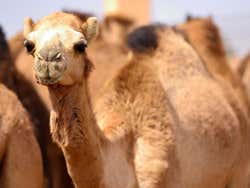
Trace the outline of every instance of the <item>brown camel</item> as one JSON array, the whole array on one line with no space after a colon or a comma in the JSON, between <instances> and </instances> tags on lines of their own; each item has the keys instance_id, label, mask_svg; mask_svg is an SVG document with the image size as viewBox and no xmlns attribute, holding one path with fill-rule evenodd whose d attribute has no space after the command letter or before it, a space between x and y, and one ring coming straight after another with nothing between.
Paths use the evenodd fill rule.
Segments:
<instances>
[{"instance_id":1,"label":"brown camel","mask_svg":"<svg viewBox=\"0 0 250 188\"><path fill-rule=\"evenodd\" d=\"M15 94L6 87L2 82L6 83L6 77L2 76L4 71L9 72L10 67L6 64L10 62L10 55L9 51L8 46L1 28L0 29L0 71L1 75L0 80L0 140L0 188L42 188L44 187L42 162L40 149L36 139L32 124L27 113Z\"/></svg>"},{"instance_id":2,"label":"brown camel","mask_svg":"<svg viewBox=\"0 0 250 188\"><path fill-rule=\"evenodd\" d=\"M157 188L161 187L176 188L227 188L246 187L245 150L245 135L246 127L240 124L232 108L225 98L222 88L209 74L196 53L184 39L172 29L162 26L147 26L136 30L129 37L129 45L133 52L131 59L103 89L95 108L96 116L93 112L88 91L88 78L92 65L87 56L85 49L97 34L97 28L98 24L96 18L89 18L84 23L74 15L58 12L43 18L35 24L31 19L26 19L24 27L25 45L30 54L34 55L34 73L38 82L48 87L52 104L51 119L51 130L53 138L61 148L66 159L68 171L74 183L77 188L97 187L118 188L130 187Z\"/></svg>"}]
</instances>

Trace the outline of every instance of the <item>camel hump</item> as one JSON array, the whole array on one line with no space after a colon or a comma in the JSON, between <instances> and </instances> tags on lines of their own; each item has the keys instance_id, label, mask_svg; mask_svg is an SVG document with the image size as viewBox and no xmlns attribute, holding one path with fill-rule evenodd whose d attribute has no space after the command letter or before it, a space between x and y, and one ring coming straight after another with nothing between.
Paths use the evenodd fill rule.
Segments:
<instances>
[{"instance_id":1,"label":"camel hump","mask_svg":"<svg viewBox=\"0 0 250 188\"><path fill-rule=\"evenodd\" d=\"M158 28L162 28L165 26L158 24L157 25L153 25L143 26L136 29L129 34L128 33L127 40L127 44L130 49L135 52L140 53L144 53L149 51L154 50L158 47L158 41L157 30Z\"/></svg>"}]
</instances>

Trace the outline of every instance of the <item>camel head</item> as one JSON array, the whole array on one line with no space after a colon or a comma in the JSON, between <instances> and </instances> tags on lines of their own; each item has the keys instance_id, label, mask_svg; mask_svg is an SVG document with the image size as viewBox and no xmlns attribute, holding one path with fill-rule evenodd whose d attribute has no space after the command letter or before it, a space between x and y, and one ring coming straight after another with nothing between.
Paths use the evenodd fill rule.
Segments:
<instances>
[{"instance_id":1,"label":"camel head","mask_svg":"<svg viewBox=\"0 0 250 188\"><path fill-rule=\"evenodd\" d=\"M90 61L88 61L86 52L85 50L90 42L95 38L98 32L98 23L96 17L90 17L84 23L77 17L71 14L60 12L44 17L35 24L30 18L25 19L24 28L24 32L25 40L24 45L29 53L34 57L34 73L38 83L45 85L52 85L56 84L63 85L72 85L76 83L80 83L90 68Z\"/></svg>"}]
</instances>

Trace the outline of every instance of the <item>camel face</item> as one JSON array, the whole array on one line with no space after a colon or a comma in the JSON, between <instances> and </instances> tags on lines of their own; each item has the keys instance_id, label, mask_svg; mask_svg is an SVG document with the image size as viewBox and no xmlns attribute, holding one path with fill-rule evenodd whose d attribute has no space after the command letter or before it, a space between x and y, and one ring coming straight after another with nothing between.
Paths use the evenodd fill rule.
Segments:
<instances>
[{"instance_id":1,"label":"camel face","mask_svg":"<svg viewBox=\"0 0 250 188\"><path fill-rule=\"evenodd\" d=\"M86 66L87 63L85 50L90 40L96 35L97 21L95 18L89 18L84 24L74 16L70 14L62 13L55 13L39 21L37 25L35 25L31 22L26 22L24 27L25 29L24 34L26 38L24 44L28 52L34 56L34 73L38 83L45 85L51 85L55 84L66 85L71 85L82 81ZM58 14L63 15L58 21Z\"/></svg>"},{"instance_id":2,"label":"camel face","mask_svg":"<svg viewBox=\"0 0 250 188\"><path fill-rule=\"evenodd\" d=\"M34 69L36 78L39 83L47 85L58 83L66 85L72 84L76 80L81 78L83 73L83 60L84 52L87 42L82 33L73 30L69 28L60 27L58 28L52 28L48 30L38 30L30 34L30 38L27 42L32 44L34 40L34 51L32 52L34 56ZM80 42L82 46L80 50L75 48L77 44L78 46Z\"/></svg>"}]
</instances>

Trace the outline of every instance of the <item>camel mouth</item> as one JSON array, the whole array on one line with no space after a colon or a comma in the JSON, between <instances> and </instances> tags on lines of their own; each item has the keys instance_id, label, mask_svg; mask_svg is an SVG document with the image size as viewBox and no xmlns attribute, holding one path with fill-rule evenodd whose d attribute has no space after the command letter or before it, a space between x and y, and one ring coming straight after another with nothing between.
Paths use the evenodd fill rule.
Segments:
<instances>
[{"instance_id":1,"label":"camel mouth","mask_svg":"<svg viewBox=\"0 0 250 188\"><path fill-rule=\"evenodd\" d=\"M54 77L46 76L48 77L40 77L36 75L35 76L38 84L49 86L49 85L53 85L58 84L58 83L61 79L62 76Z\"/></svg>"}]
</instances>

